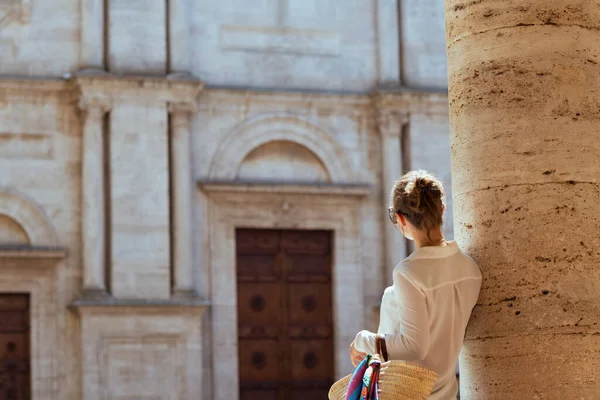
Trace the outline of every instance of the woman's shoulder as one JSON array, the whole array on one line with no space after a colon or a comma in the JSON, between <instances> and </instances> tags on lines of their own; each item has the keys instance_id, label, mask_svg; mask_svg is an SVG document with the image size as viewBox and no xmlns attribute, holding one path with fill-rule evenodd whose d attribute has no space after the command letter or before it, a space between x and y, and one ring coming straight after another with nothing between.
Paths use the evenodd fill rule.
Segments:
<instances>
[{"instance_id":1,"label":"woman's shoulder","mask_svg":"<svg viewBox=\"0 0 600 400\"><path fill-rule=\"evenodd\" d=\"M394 280L403 279L407 280L414 284L419 284L420 280L419 273L420 272L419 265L422 264L418 262L419 260L406 259L397 264L394 270Z\"/></svg>"},{"instance_id":2,"label":"woman's shoulder","mask_svg":"<svg viewBox=\"0 0 600 400\"><path fill-rule=\"evenodd\" d=\"M406 279L415 286L425 291L444 286L447 284L467 279L475 279L481 280L481 273L479 268L473 259L464 253L458 252L449 257L433 258L408 258L399 263L394 270L394 279Z\"/></svg>"},{"instance_id":3,"label":"woman's shoulder","mask_svg":"<svg viewBox=\"0 0 600 400\"><path fill-rule=\"evenodd\" d=\"M394 270L394 274L399 274L406 275L410 277L421 268L428 263L425 259L413 258L408 257L403 260L397 264Z\"/></svg>"}]
</instances>

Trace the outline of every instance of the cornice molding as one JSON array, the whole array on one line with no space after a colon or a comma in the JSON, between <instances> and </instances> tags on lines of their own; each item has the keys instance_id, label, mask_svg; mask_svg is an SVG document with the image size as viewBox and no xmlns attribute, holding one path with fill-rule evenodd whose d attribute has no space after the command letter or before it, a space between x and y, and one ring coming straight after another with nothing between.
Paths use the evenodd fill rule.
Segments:
<instances>
[{"instance_id":1,"label":"cornice molding","mask_svg":"<svg viewBox=\"0 0 600 400\"><path fill-rule=\"evenodd\" d=\"M351 110L360 113L370 110L371 106L371 101L369 93L334 93L313 91L273 90L237 88L221 87L210 86L204 90L203 95L202 108L211 108L226 109L235 108L248 105L248 104L259 105L263 104L268 107L272 104L285 104L295 108L304 108L313 109L315 108L340 110L344 112Z\"/></svg>"},{"instance_id":2,"label":"cornice molding","mask_svg":"<svg viewBox=\"0 0 600 400\"><path fill-rule=\"evenodd\" d=\"M12 97L31 102L46 102L52 97L77 104L84 109L91 106L98 106L109 110L115 101L130 99L167 104L170 112L195 112L197 108L236 108L251 103L256 105L287 104L291 107L335 109L345 113L349 112L367 115L386 115L390 113L397 113L403 115L416 114L439 115L447 116L449 112L447 91L430 91L411 88L382 88L372 92L358 93L338 93L285 90L287 91L218 87L205 87L204 83L188 73L177 73L166 76L117 76L101 70L89 69L81 71L73 76L67 74L62 78L50 78L46 79L17 76L0 76L0 96ZM198 106L198 98L202 92L204 100Z\"/></svg>"},{"instance_id":3,"label":"cornice molding","mask_svg":"<svg viewBox=\"0 0 600 400\"><path fill-rule=\"evenodd\" d=\"M51 247L29 246L23 246L19 247L0 247L0 259L32 259L45 260L43 259L52 260L60 260L66 258L67 254L67 249L60 247Z\"/></svg>"},{"instance_id":4,"label":"cornice molding","mask_svg":"<svg viewBox=\"0 0 600 400\"><path fill-rule=\"evenodd\" d=\"M72 91L68 81L64 79L54 78L43 79L41 78L31 78L15 76L5 76L0 78L0 96L7 98L20 99L29 103L47 102L50 100L72 102L76 100L76 94Z\"/></svg>"},{"instance_id":5,"label":"cornice molding","mask_svg":"<svg viewBox=\"0 0 600 400\"><path fill-rule=\"evenodd\" d=\"M84 293L77 299L70 304L69 308L82 316L90 314L93 315L125 315L132 314L136 315L151 314L156 315L195 314L202 315L211 306L210 302L205 299L198 296L194 296L186 298L175 298L160 300L138 299L121 299L115 298L109 295L99 296L93 292L92 294Z\"/></svg>"},{"instance_id":6,"label":"cornice molding","mask_svg":"<svg viewBox=\"0 0 600 400\"><path fill-rule=\"evenodd\" d=\"M370 185L366 184L295 184L272 182L255 182L233 181L198 181L197 184L199 188L207 194L220 193L227 193L233 195L256 193L267 196L275 194L294 195L316 195L332 197L346 197L361 198L366 197L372 193L373 189Z\"/></svg>"},{"instance_id":7,"label":"cornice molding","mask_svg":"<svg viewBox=\"0 0 600 400\"><path fill-rule=\"evenodd\" d=\"M449 115L448 97L447 92L427 91L420 91L405 89L399 89L395 90L389 89L378 91L372 94L374 107L380 111L380 113L385 114L389 112L398 112L404 114Z\"/></svg>"},{"instance_id":8,"label":"cornice molding","mask_svg":"<svg viewBox=\"0 0 600 400\"><path fill-rule=\"evenodd\" d=\"M150 76L119 76L96 70L84 70L71 79L71 86L79 93L80 106L85 108L89 105L97 105L110 108L114 102L130 99L140 99L144 102L161 103L169 105L174 104L193 110L200 94L204 86L203 82L188 74L175 74L164 77Z\"/></svg>"},{"instance_id":9,"label":"cornice molding","mask_svg":"<svg viewBox=\"0 0 600 400\"><path fill-rule=\"evenodd\" d=\"M106 111L110 110L115 102L129 99L168 105L172 109L194 111L199 96L204 87L204 83L189 74L181 73L161 77L157 76L121 76L113 75L101 70L84 70L73 76L67 74L62 78L52 78L46 79L15 76L0 76L0 96L17 99L33 103L40 102L47 102L51 97L78 105L80 109L85 110L91 107L99 107Z\"/></svg>"}]
</instances>

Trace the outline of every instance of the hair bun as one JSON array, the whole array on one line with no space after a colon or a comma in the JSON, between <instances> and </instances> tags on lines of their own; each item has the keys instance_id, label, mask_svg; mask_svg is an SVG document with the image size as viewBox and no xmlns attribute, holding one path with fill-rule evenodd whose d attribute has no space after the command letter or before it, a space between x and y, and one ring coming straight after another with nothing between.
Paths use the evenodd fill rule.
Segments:
<instances>
[{"instance_id":1,"label":"hair bun","mask_svg":"<svg viewBox=\"0 0 600 400\"><path fill-rule=\"evenodd\" d=\"M426 171L419 170L410 172L402 177L397 181L391 194L391 204L394 209L405 214L411 223L421 229L429 230L442 224L443 206L444 208L443 199L444 193L442 183L431 174Z\"/></svg>"},{"instance_id":2,"label":"hair bun","mask_svg":"<svg viewBox=\"0 0 600 400\"><path fill-rule=\"evenodd\" d=\"M415 179L414 185L414 189L418 191L422 192L433 189L434 185L434 181L430 180L423 176L420 176Z\"/></svg>"},{"instance_id":3,"label":"hair bun","mask_svg":"<svg viewBox=\"0 0 600 400\"><path fill-rule=\"evenodd\" d=\"M414 201L413 207L416 213L421 213L422 206L423 202L427 200L428 195L432 193L435 189L433 181L426 178L422 176L417 176L414 181L412 187L410 191L410 196Z\"/></svg>"}]
</instances>

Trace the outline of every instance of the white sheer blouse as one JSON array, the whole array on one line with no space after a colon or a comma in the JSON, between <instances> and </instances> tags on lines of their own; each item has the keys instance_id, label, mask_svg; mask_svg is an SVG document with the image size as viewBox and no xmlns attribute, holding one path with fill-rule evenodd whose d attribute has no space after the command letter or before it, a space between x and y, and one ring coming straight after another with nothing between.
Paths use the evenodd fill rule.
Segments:
<instances>
[{"instance_id":1,"label":"white sheer blouse","mask_svg":"<svg viewBox=\"0 0 600 400\"><path fill-rule=\"evenodd\" d=\"M459 249L453 241L444 246L425 247L418 249L394 269L393 285L385 290L382 300L378 333L385 334L390 359L408 361L436 371L439 376L429 400L450 400L456 398L458 388L455 376L455 368L463 342L466 327L473 308L477 301L482 281L481 273L476 263ZM356 335L355 346L359 351L370 353L375 352L375 332L361 331Z\"/></svg>"}]
</instances>

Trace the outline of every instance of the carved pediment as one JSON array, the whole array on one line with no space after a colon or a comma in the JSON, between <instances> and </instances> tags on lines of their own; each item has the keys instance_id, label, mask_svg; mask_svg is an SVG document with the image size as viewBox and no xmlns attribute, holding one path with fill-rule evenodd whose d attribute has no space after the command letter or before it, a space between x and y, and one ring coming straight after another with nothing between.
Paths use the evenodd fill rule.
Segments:
<instances>
[{"instance_id":1,"label":"carved pediment","mask_svg":"<svg viewBox=\"0 0 600 400\"><path fill-rule=\"evenodd\" d=\"M26 258L47 259L60 259L66 257L66 250L60 246L57 235L51 222L37 204L23 195L9 188L0 188L0 259L22 259Z\"/></svg>"}]
</instances>

